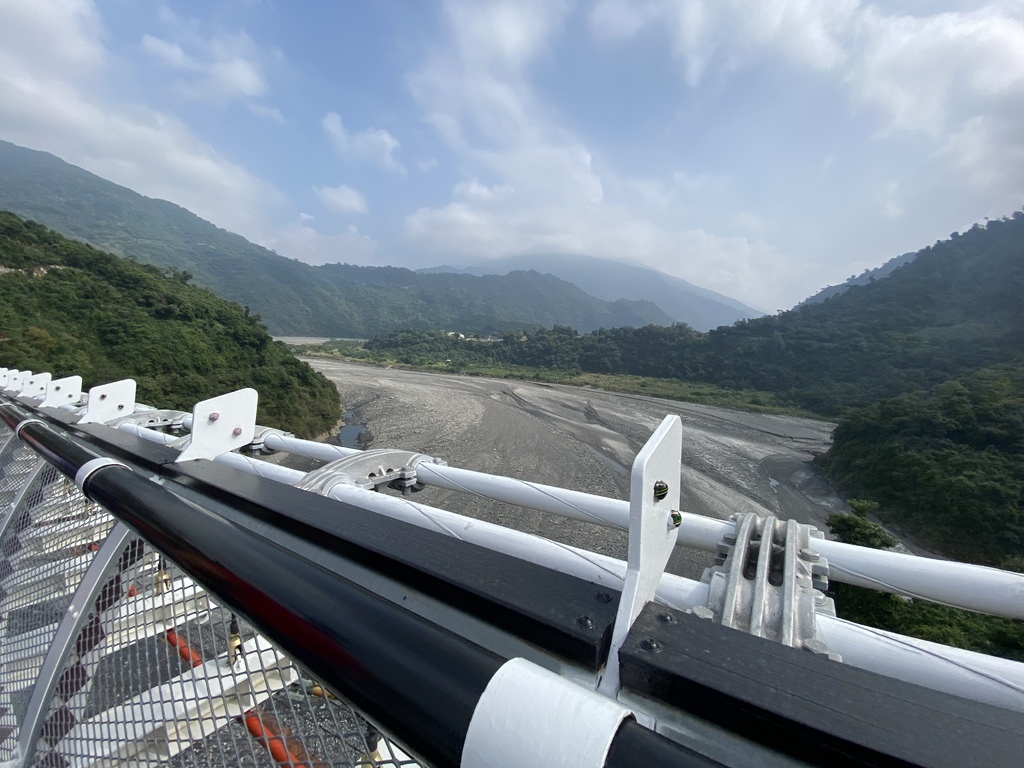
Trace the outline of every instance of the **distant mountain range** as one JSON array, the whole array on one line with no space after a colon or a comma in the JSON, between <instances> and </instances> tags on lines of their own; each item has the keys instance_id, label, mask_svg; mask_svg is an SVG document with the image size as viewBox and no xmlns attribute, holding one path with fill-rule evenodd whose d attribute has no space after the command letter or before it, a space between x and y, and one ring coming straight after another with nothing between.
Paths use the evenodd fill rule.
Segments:
<instances>
[{"instance_id":1,"label":"distant mountain range","mask_svg":"<svg viewBox=\"0 0 1024 768\"><path fill-rule=\"evenodd\" d=\"M851 287L865 285L887 276L897 269L913 261L917 256L919 252L910 252L894 257L879 267L872 269L867 269L859 275L853 275L841 284L828 286L817 293L800 302L797 306L822 302L829 298L843 293Z\"/></svg>"},{"instance_id":2,"label":"distant mountain range","mask_svg":"<svg viewBox=\"0 0 1024 768\"><path fill-rule=\"evenodd\" d=\"M602 300L559 278L525 270L501 276L422 274L396 267L362 267L339 264L314 267L277 254L222 229L169 202L147 198L48 154L0 141L0 210L8 210L103 249L168 269L190 273L197 283L260 314L272 333L284 335L366 337L401 328L442 328L483 334L521 328L526 330L558 324L586 331L601 327L671 324L672 318L649 300Z\"/></svg>"},{"instance_id":3,"label":"distant mountain range","mask_svg":"<svg viewBox=\"0 0 1024 768\"><path fill-rule=\"evenodd\" d=\"M443 266L417 270L428 274L449 273L480 275L502 275L514 270L532 270L553 275L576 285L589 294L605 300L624 299L651 301L676 322L683 322L698 330L706 331L719 326L730 325L739 320L763 316L764 312L745 305L740 302L649 267L607 260L584 255L540 254L515 256L481 262L462 267Z\"/></svg>"}]
</instances>

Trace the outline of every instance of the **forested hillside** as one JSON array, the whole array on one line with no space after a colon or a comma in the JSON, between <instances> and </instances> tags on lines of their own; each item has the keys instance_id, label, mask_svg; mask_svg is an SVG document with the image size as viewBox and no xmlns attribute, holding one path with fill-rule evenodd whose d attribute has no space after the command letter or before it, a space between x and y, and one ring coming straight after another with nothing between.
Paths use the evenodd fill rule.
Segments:
<instances>
[{"instance_id":1,"label":"forested hillside","mask_svg":"<svg viewBox=\"0 0 1024 768\"><path fill-rule=\"evenodd\" d=\"M359 353L371 359L418 365L525 367L667 378L766 393L762 402L800 407L841 421L823 464L844 492L880 502L879 514L918 539L956 558L1024 569L1024 213L1020 212L927 247L888 277L852 287L828 300L702 334L683 326L606 329L583 335L565 326L529 333L509 333L499 342L462 340L439 333L406 331L371 339Z\"/></svg>"},{"instance_id":2,"label":"forested hillside","mask_svg":"<svg viewBox=\"0 0 1024 768\"><path fill-rule=\"evenodd\" d=\"M190 410L197 401L245 386L260 391L259 422L310 437L333 427L341 415L339 400L334 384L294 358L287 348L269 337L259 318L201 288L187 285L188 276L179 272L168 275L156 267L137 264L68 239L34 222L26 222L11 213L0 212L0 366L51 372L56 376L81 374L87 386L128 377L138 380L138 399L161 407Z\"/></svg>"},{"instance_id":3,"label":"forested hillside","mask_svg":"<svg viewBox=\"0 0 1024 768\"><path fill-rule=\"evenodd\" d=\"M531 333L510 333L499 343L466 343L439 335L398 333L371 340L366 349L402 362L421 363L445 360L545 367L601 373L619 373L705 382L735 389L760 390L775 393L794 405L834 418L849 409L940 383L985 367L1024 360L1024 212L1009 218L990 222L927 248L887 278L851 288L830 300L700 334L687 326L602 329L582 335L565 326Z\"/></svg>"},{"instance_id":4,"label":"forested hillside","mask_svg":"<svg viewBox=\"0 0 1024 768\"><path fill-rule=\"evenodd\" d=\"M481 334L562 324L586 331L601 327L671 322L671 318L649 301L605 301L589 295L568 282L534 272L519 272L502 277L440 274L421 275L407 269L362 267L338 264L315 267L282 256L217 227L173 203L145 197L49 155L0 141L0 209L7 209L100 248L150 264L192 274L195 282L260 314L273 334L363 338L401 328L446 328ZM338 262L346 261L346 253L337 253Z\"/></svg>"},{"instance_id":5,"label":"forested hillside","mask_svg":"<svg viewBox=\"0 0 1024 768\"><path fill-rule=\"evenodd\" d=\"M843 420L835 432L833 446L822 461L843 492L877 500L891 521L913 532L917 539L955 558L1024 569L1024 366L1002 366L983 370L944 383L929 391L917 391L858 410Z\"/></svg>"}]
</instances>

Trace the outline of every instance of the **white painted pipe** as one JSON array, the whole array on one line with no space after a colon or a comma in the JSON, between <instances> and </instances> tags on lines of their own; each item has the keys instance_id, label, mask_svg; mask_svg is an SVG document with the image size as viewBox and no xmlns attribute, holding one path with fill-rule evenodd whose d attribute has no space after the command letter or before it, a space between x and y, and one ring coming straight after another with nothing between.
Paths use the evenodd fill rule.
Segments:
<instances>
[{"instance_id":1,"label":"white painted pipe","mask_svg":"<svg viewBox=\"0 0 1024 768\"><path fill-rule=\"evenodd\" d=\"M829 578L837 581L927 600L989 614L1024 620L1024 575L983 566L855 546L835 541L815 540L811 546L829 561Z\"/></svg>"},{"instance_id":2,"label":"white painted pipe","mask_svg":"<svg viewBox=\"0 0 1024 768\"><path fill-rule=\"evenodd\" d=\"M999 616L1024 620L1024 575L976 565L944 561L824 540L814 540L814 548L830 562L829 579ZM522 480L453 467L422 463L417 469L417 479L428 485L466 493L621 530L628 530L629 502ZM726 534L735 532L734 523L683 512L677 544L713 552ZM270 434L266 440L267 447L326 461L356 454L359 450Z\"/></svg>"},{"instance_id":3,"label":"white painted pipe","mask_svg":"<svg viewBox=\"0 0 1024 768\"><path fill-rule=\"evenodd\" d=\"M817 636L832 650L840 654L845 663L890 677L977 701L1024 713L1024 664L868 627L834 617L816 615Z\"/></svg>"},{"instance_id":4,"label":"white painted pipe","mask_svg":"<svg viewBox=\"0 0 1024 768\"><path fill-rule=\"evenodd\" d=\"M848 664L922 686L1024 713L1024 664L889 633L820 614L816 617L818 636ZM391 496L340 483L331 489L329 496L420 527L456 537L491 550L517 557L621 591L626 569L626 562L418 503L402 497ZM684 610L707 603L708 585L671 574L663 574L654 598L660 603ZM232 454L232 458L219 460L254 474L265 466L275 466L274 479L293 484L305 476L303 472ZM690 515L695 542L715 543L733 527L731 523ZM177 438L130 424L120 428L156 442L168 443ZM916 566L922 561L948 566L947 562L912 557ZM863 549L819 540L815 545L828 544L844 549ZM874 550L863 550L870 553L894 555ZM830 568L834 562L833 553L829 552Z\"/></svg>"}]
</instances>

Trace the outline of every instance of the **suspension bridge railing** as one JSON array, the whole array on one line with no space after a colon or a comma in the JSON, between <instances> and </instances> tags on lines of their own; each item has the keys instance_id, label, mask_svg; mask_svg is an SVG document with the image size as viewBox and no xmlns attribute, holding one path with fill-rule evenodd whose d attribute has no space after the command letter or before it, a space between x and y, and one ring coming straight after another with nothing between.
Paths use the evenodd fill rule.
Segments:
<instances>
[{"instance_id":1,"label":"suspension bridge railing","mask_svg":"<svg viewBox=\"0 0 1024 768\"><path fill-rule=\"evenodd\" d=\"M823 593L830 567L820 540L804 525L747 517L720 526L718 565L699 583L662 573L667 554L680 540L695 537L678 505L679 436L669 419L638 458L630 503L531 485L522 506L570 504L584 515L611 509L630 534L630 558L621 562L413 502L408 495L430 481L501 499L516 480L492 477L493 494L468 473L416 454L338 451L255 426L255 392L200 403L191 415L139 407L125 382L94 388L82 402L66 378L56 382L0 369L0 613L0 759L14 765L426 765L511 766L968 764L1011 765L1024 745L1024 666L861 627L837 619ZM237 451L290 450L329 462L309 473L285 469ZM1012 574L970 568L957 572L975 588L997 580L1004 591L1022 583ZM874 581L873 568L895 569L897 590L908 591L897 561L863 559L855 567ZM985 611L993 601L973 603L966 587L956 603ZM857 547L829 556L852 564Z\"/></svg>"}]
</instances>

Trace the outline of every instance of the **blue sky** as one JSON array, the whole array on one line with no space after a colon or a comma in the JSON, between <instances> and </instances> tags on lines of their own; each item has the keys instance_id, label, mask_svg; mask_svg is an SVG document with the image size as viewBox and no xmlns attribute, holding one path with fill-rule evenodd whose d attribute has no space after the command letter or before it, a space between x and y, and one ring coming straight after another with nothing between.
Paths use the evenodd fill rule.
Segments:
<instances>
[{"instance_id":1,"label":"blue sky","mask_svg":"<svg viewBox=\"0 0 1024 768\"><path fill-rule=\"evenodd\" d=\"M52 153L146 195L170 200L286 256L308 261L422 266L469 263L519 253L578 253L643 263L770 311L788 307L821 287L1024 205L1024 4L1018 1L934 0L610 0L404 1L228 0L0 0L0 138Z\"/></svg>"}]
</instances>

